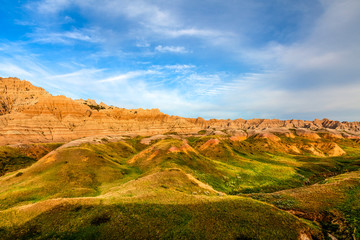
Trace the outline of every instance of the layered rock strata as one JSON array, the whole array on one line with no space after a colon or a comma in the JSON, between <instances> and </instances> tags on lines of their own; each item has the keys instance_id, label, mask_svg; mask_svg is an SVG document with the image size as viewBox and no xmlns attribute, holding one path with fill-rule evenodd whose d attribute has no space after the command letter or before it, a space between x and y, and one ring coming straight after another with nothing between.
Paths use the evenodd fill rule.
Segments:
<instances>
[{"instance_id":1,"label":"layered rock strata","mask_svg":"<svg viewBox=\"0 0 360 240\"><path fill-rule=\"evenodd\" d=\"M322 132L326 138L360 138L360 122L342 122L325 119L310 121L297 120L257 119L246 120L242 119L230 120L205 120L201 118L185 118L164 114L158 109L127 109L109 106L103 103L98 104L93 100L73 100L64 96L53 96L40 87L35 87L29 82L15 78L0 78L0 145L19 143L48 142L65 142L83 137L99 135L129 134L150 135L175 132L179 134L196 133L203 129L207 134L220 135L230 135L238 139L244 139L250 136L255 136L278 140L277 134L292 137L299 135L313 139L321 137L316 133Z\"/></svg>"}]
</instances>

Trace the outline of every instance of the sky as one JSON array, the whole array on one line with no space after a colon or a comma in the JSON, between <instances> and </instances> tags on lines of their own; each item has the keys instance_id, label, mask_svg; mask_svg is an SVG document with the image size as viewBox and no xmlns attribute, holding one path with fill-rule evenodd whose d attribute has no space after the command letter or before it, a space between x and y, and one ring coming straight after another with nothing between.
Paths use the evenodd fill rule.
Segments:
<instances>
[{"instance_id":1,"label":"sky","mask_svg":"<svg viewBox=\"0 0 360 240\"><path fill-rule=\"evenodd\" d=\"M16 77L30 81L34 85L42 87L54 95L63 95L76 99L91 99L111 105L127 108L158 108L164 113L186 117L216 118L220 119L253 118L300 119L309 120L327 118L342 121L360 121L360 0L354 0L140 0L0 0L0 77Z\"/></svg>"}]
</instances>

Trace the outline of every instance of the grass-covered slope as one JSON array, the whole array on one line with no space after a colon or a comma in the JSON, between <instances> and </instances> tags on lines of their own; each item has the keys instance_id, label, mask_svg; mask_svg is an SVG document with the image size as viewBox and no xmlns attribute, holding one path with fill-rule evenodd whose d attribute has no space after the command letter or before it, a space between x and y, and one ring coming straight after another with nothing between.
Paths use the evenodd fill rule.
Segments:
<instances>
[{"instance_id":1,"label":"grass-covered slope","mask_svg":"<svg viewBox=\"0 0 360 240\"><path fill-rule=\"evenodd\" d=\"M232 141L231 139L220 136L205 136L203 137L189 138L189 144L203 156L215 163L218 169L222 169L225 174L215 182L208 182L217 188L230 194L257 192L271 192L283 189L298 187L317 182L329 176L346 171L359 169L360 163L359 159L360 153L360 145L352 140L343 139L336 142L331 142L326 139L322 139L314 141L299 137L293 138L281 137L281 141L274 141L270 139L253 137L243 141ZM307 151L309 146L318 145L322 146L332 144L339 146L350 153L340 156L326 156L331 149L318 149L325 157L316 156ZM298 150L295 154L294 149Z\"/></svg>"},{"instance_id":2,"label":"grass-covered slope","mask_svg":"<svg viewBox=\"0 0 360 240\"><path fill-rule=\"evenodd\" d=\"M0 209L4 209L15 206L19 204L30 203L51 198L68 197L95 196L101 194L101 186L105 184L119 184L138 176L138 170L134 167L123 165L127 157L132 155L135 151L129 144L122 142L97 145L93 145L87 144L59 149L52 152L28 168L8 174L0 179L0 184L2 187L0 190Z\"/></svg>"},{"instance_id":3,"label":"grass-covered slope","mask_svg":"<svg viewBox=\"0 0 360 240\"><path fill-rule=\"evenodd\" d=\"M360 171L355 171L338 175L324 180L316 184L309 186L266 194L251 194L252 198L273 204L282 209L286 210L300 217L316 222L323 227L323 229L331 233L340 239L360 239Z\"/></svg>"},{"instance_id":4,"label":"grass-covered slope","mask_svg":"<svg viewBox=\"0 0 360 240\"><path fill-rule=\"evenodd\" d=\"M48 143L46 144L34 144L7 146L0 146L0 176L1 176L9 172L15 171L22 168L29 166L51 151L62 145L57 143Z\"/></svg>"},{"instance_id":5,"label":"grass-covered slope","mask_svg":"<svg viewBox=\"0 0 360 240\"><path fill-rule=\"evenodd\" d=\"M207 197L197 198L189 196L191 203L176 202L171 204L155 203L139 202L126 203L114 203L110 204L97 202L82 204L81 200L75 200L70 203L65 202L57 205L49 210L22 224L15 227L3 227L0 231L4 239L297 239L301 236L321 237L321 231L288 213L279 210L269 205L250 199L238 197L234 198Z\"/></svg>"},{"instance_id":6,"label":"grass-covered slope","mask_svg":"<svg viewBox=\"0 0 360 240\"><path fill-rule=\"evenodd\" d=\"M323 239L329 232L338 236L352 236L349 231L356 231L358 221L358 189L360 184L357 178L360 161L360 144L354 140L346 139L329 140L324 138L308 139L298 136L293 137L275 136L267 137L255 136L240 140L223 135L213 136L183 136L169 135L145 140L141 137L104 137L80 139L61 146L26 168L5 174L0 179L0 235L7 239L136 239L170 238L195 239L298 239ZM342 215L345 231L334 231L323 221L308 217L307 214L321 216L323 212L335 212ZM348 171L355 171L338 177L334 184L324 179ZM246 195L238 196L247 193L261 193L251 195L255 200ZM297 211L290 213L283 210Z\"/></svg>"}]
</instances>

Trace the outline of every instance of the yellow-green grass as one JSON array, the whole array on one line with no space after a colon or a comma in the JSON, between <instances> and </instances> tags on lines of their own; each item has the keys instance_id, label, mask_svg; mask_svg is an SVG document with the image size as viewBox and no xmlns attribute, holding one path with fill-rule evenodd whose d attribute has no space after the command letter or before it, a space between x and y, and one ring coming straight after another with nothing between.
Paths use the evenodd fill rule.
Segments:
<instances>
[{"instance_id":1,"label":"yellow-green grass","mask_svg":"<svg viewBox=\"0 0 360 240\"><path fill-rule=\"evenodd\" d=\"M25 171L8 176L2 184L3 188L0 192L0 199L7 199L3 207L7 207L22 201L36 201L47 198L62 197L95 196L114 186L118 186L143 174L147 174L168 168L179 168L205 182L209 184L217 190L231 194L253 192L270 192L278 190L302 186L306 183L318 181L329 175L340 172L352 166L352 170L359 168L355 161L356 153L352 142L343 140L345 145L353 148L351 156L327 158L300 156L278 153L270 153L258 151L247 154L243 154L239 149L251 151L252 147L248 147L255 144L259 149L261 144L269 144L268 140L260 139L256 142L253 138L234 145L229 140L214 136L208 137L196 138L188 141L191 146L185 144L182 140L170 139L161 140L147 147L140 144L141 138L136 138L121 142L100 144L84 144L80 146L63 149L35 164ZM219 144L213 147L214 151L204 152L199 149L205 142L213 138L219 139ZM168 151L173 147L178 148L180 151ZM217 153L225 154L222 158ZM212 155L215 150L216 154Z\"/></svg>"},{"instance_id":2,"label":"yellow-green grass","mask_svg":"<svg viewBox=\"0 0 360 240\"><path fill-rule=\"evenodd\" d=\"M54 151L28 168L9 173L0 178L0 222L6 219L13 219L15 226L3 223L2 231L5 235L26 238L105 238L103 231L117 230L113 238L122 238L126 234L129 238L154 237L163 238L176 237L203 238L211 235L222 238L282 239L287 239L285 234L290 234L290 240L299 235L299 228L287 229L284 223L292 224L292 220L276 219L274 224L283 224L284 230L269 229L248 214L252 208L247 206L254 204L264 211L264 218L273 217L265 208L276 209L266 204L260 206L258 202L250 199L245 208L246 216L237 212L245 201L243 197L222 196L222 192L232 194L262 192L271 192L299 187L300 194L295 189L273 194L253 195L257 198L288 210L309 211L308 207L322 206L316 212L337 210L354 226L358 220L357 181L348 192L328 182L321 182L328 176L359 169L360 145L351 140L344 139L336 141L349 154L339 157L319 157L308 155L292 155L283 150L284 144L305 144L312 141L299 138L291 139L281 139L281 143L273 142L267 139L259 139L251 138L241 142L235 142L221 136L189 137L186 141L172 138L154 141L148 146L140 143L141 137L131 138L116 142L103 141L97 144L83 144L79 146L63 148ZM137 216L155 224L147 227L148 233L142 227L133 232L134 227L115 228L119 223L114 218L113 212L125 216ZM168 231L154 223L158 221L171 221L171 211L177 216L187 211L195 222L177 225L166 224ZM217 236L212 230L204 229L195 223L204 221L215 217L214 226L222 229ZM261 229L259 235L246 228L241 222L248 222ZM316 196L308 195L315 201L308 203L306 195L309 187L315 187ZM312 226L297 219L299 225L316 232ZM55 220L53 230L44 222L47 218ZM229 206L236 207L234 211L243 217L238 218L228 211ZM202 146L211 139L218 139L207 149ZM159 220L153 220L149 214L160 213ZM74 218L74 223L63 223L65 218ZM77 209L88 209L82 205L91 206L88 210L71 210L73 205ZM230 229L219 226L217 222L231 226ZM147 214L137 212L134 206L144 210ZM206 215L203 210L207 207L213 209ZM35 212L33 206L37 206L44 211ZM62 228L50 214L58 217ZM231 215L228 220L217 215ZM152 235L157 226L159 230L158 235ZM137 219L130 217L129 226ZM316 182L323 184L303 187ZM123 206L127 206L126 210L117 210ZM97 226L96 219L101 222ZM204 214L204 218L198 214Z\"/></svg>"},{"instance_id":3,"label":"yellow-green grass","mask_svg":"<svg viewBox=\"0 0 360 240\"><path fill-rule=\"evenodd\" d=\"M266 139L250 139L242 142L234 143L223 137L213 136L207 136L203 137L191 137L187 139L192 148L191 153L169 153L168 149L172 146L180 147L183 142L179 140L169 139L160 141L148 148L140 154L136 156L139 167L148 168L153 168L160 165L170 167L174 164L182 165L186 168L192 165L190 172L203 181L208 183L218 190L233 194L241 192L269 192L287 188L296 187L322 180L324 177L344 171L354 163L347 157L337 157L329 158L292 155L284 153L274 147L278 143L273 143ZM207 148L201 146L214 139L219 140L218 144L214 144ZM273 148L273 153L270 153L260 147L264 144L267 144L269 148ZM298 138L293 141L304 142L308 142L311 140ZM201 162L205 162L207 166L197 164ZM358 167L354 165L354 170Z\"/></svg>"},{"instance_id":4,"label":"yellow-green grass","mask_svg":"<svg viewBox=\"0 0 360 240\"><path fill-rule=\"evenodd\" d=\"M187 196L188 201L184 203L179 202L163 204L160 198L158 203L150 203L137 201L129 202L107 202L106 199L101 200L97 199L90 200L82 199L74 199L70 201L59 201L46 211L27 221L11 226L1 225L0 230L3 239L297 239L301 236L307 235L322 240L322 234L318 228L270 205L264 204L255 200L239 197L201 197Z\"/></svg>"},{"instance_id":5,"label":"yellow-green grass","mask_svg":"<svg viewBox=\"0 0 360 240\"><path fill-rule=\"evenodd\" d=\"M189 143L204 156L221 166L226 173L222 182L215 183L208 180L204 179L214 186L223 191L234 194L242 192L269 192L288 188L302 186L309 179L299 172L300 168L303 164L301 161L297 161L296 157L282 152L276 152L275 146L279 144L271 142L267 139L256 139L252 138L241 142L234 142L222 137L207 136L198 138L191 137ZM214 138L220 141L207 148L202 147ZM267 152L271 147L273 153ZM267 148L261 148L266 144ZM313 174L310 172L310 176Z\"/></svg>"},{"instance_id":6,"label":"yellow-green grass","mask_svg":"<svg viewBox=\"0 0 360 240\"><path fill-rule=\"evenodd\" d=\"M319 222L325 230L330 232L340 239L359 239L360 235L359 228L360 230L360 171L355 171L338 175L327 179L317 184L300 188L286 190L269 194L255 194L251 195L253 198L267 202L286 210L290 210L297 215L310 220Z\"/></svg>"},{"instance_id":7,"label":"yellow-green grass","mask_svg":"<svg viewBox=\"0 0 360 240\"><path fill-rule=\"evenodd\" d=\"M166 239L170 238L179 239L296 239L302 234L313 235L321 239L322 235L318 228L291 215L266 204L247 198L232 196L220 196L208 186L203 185L180 169L165 169L159 172L148 175L109 189L97 197L87 197L66 199L62 198L51 199L21 206L17 206L0 212L0 231L4 239L110 239L151 239L155 238ZM69 149L78 151L77 147Z\"/></svg>"},{"instance_id":8,"label":"yellow-green grass","mask_svg":"<svg viewBox=\"0 0 360 240\"><path fill-rule=\"evenodd\" d=\"M298 144L299 148L303 144L307 144L313 142L328 142L329 140L323 139L315 141L298 137L294 139L282 137L281 142L275 142L268 139L260 139L250 138L244 141L232 141L218 136L219 143L206 152L207 158L216 159L243 168L248 164L251 171L257 169L256 165L260 166L264 165L263 169L268 169L269 176L268 183L259 188L255 183L253 188L243 188L239 192L274 191L282 188L298 187L307 184L318 182L329 176L347 171L351 171L359 169L360 163L359 159L360 153L360 145L351 140L346 139L338 140L337 143L346 150L350 148L350 153L344 156L336 157L319 157L308 155L295 155L289 154L285 151L288 146L285 144ZM211 136L196 138L192 137L189 142L196 149L210 139L217 137ZM278 178L275 173L281 168L285 170L291 168L293 169L287 172L282 178ZM256 171L256 175L263 179L268 175L266 171ZM222 158L218 153L226 153ZM237 178L232 181L238 182ZM247 177L252 176L247 173ZM258 181L251 180L253 183ZM238 192L235 188L234 193ZM215 153L213 157L211 153ZM297 173L293 174L294 170Z\"/></svg>"},{"instance_id":9,"label":"yellow-green grass","mask_svg":"<svg viewBox=\"0 0 360 240\"><path fill-rule=\"evenodd\" d=\"M15 146L0 146L0 176L1 176L9 172L15 171L22 168L29 166L48 153L53 150L62 145L61 143L46 143L42 144L31 144Z\"/></svg>"},{"instance_id":10,"label":"yellow-green grass","mask_svg":"<svg viewBox=\"0 0 360 240\"><path fill-rule=\"evenodd\" d=\"M159 171L128 182L111 188L103 192L103 196L106 196L114 198L121 197L133 197L140 198L145 196L156 195L163 193L175 192L176 193L183 193L195 195L225 195L215 190L210 186L198 180L191 175L186 173L180 169L176 168L172 168Z\"/></svg>"},{"instance_id":11,"label":"yellow-green grass","mask_svg":"<svg viewBox=\"0 0 360 240\"><path fill-rule=\"evenodd\" d=\"M37 162L27 169L21 170L22 175L18 175L16 172L6 175L0 179L0 184L2 187L0 190L0 209L5 209L19 204L23 204L51 198L66 197L93 196L99 195L104 184L119 184L135 178L139 175L139 170L134 167L127 166L122 164L123 158L123 143L114 144L110 143L107 145L103 145L101 150L99 146L93 146L85 145L77 147L71 147L55 151ZM111 156L106 154L107 148L111 148ZM116 153L116 149L119 149L119 154Z\"/></svg>"},{"instance_id":12,"label":"yellow-green grass","mask_svg":"<svg viewBox=\"0 0 360 240\"><path fill-rule=\"evenodd\" d=\"M280 158L279 163L275 160L271 160L277 164L271 164L264 162L254 161L251 159L242 157L234 153L231 158L224 156L222 162L218 157L212 158L211 154L204 155L196 149L184 144L183 140L169 139L156 142L130 159L128 163L138 167L144 171L156 171L167 168L176 167L180 168L213 186L216 190L232 193L247 191L259 191L263 190L272 191L280 189L288 188L290 183L300 185L303 183L303 177L296 173L295 167L286 166L284 158ZM267 157L274 158L272 155Z\"/></svg>"},{"instance_id":13,"label":"yellow-green grass","mask_svg":"<svg viewBox=\"0 0 360 240\"><path fill-rule=\"evenodd\" d=\"M353 160L357 156L354 152L352 156L326 158L299 156L280 153L252 152L252 154L245 155L239 152L239 146L231 145L229 141L218 137L220 141L213 149L219 148L224 155L221 159L219 155L212 156L211 152L202 154L198 148L214 136L199 138L194 141L188 141L193 147L185 144L182 140L172 139L159 140L147 147L140 144L141 137L120 142L100 144L84 144L80 146L62 149L35 164L25 171L9 174L1 183L3 187L0 191L1 208L3 209L20 204L58 197L96 196L109 189L136 178L142 174L145 175L169 168L179 168L210 185L216 190L231 194L257 192L269 192L302 186L306 183L319 181L330 175L340 172L350 166L355 170L357 166ZM249 146L255 141L251 138L248 143L243 141L242 146ZM168 151L174 147L180 151ZM353 143L343 140L347 144Z\"/></svg>"}]
</instances>

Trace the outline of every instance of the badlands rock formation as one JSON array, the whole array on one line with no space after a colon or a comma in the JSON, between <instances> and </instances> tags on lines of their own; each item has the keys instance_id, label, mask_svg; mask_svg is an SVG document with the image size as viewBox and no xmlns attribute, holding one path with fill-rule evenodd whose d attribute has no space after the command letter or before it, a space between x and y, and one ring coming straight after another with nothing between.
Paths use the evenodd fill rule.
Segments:
<instances>
[{"instance_id":1,"label":"badlands rock formation","mask_svg":"<svg viewBox=\"0 0 360 240\"><path fill-rule=\"evenodd\" d=\"M103 103L98 104L93 100L73 100L64 96L53 96L40 87L36 87L27 81L14 78L0 78L0 145L19 143L46 142L65 142L83 137L99 135L130 134L150 135L174 132L181 134L195 134L201 130L205 130L205 134L221 135L219 134L230 135L239 140L252 136L277 140L279 135L294 138L295 134L315 140L321 137L316 133L322 133L327 139L348 138L360 138L360 122L342 122L325 119L310 121L297 120L257 119L246 120L242 119L230 120L205 120L201 118L185 118L164 114L158 109L127 109L109 106Z\"/></svg>"}]
</instances>

